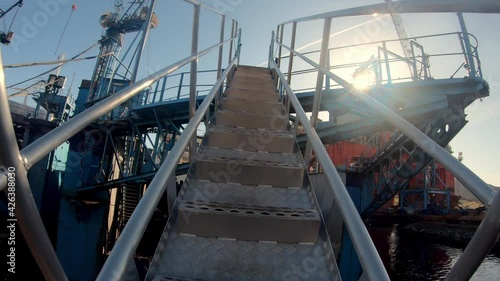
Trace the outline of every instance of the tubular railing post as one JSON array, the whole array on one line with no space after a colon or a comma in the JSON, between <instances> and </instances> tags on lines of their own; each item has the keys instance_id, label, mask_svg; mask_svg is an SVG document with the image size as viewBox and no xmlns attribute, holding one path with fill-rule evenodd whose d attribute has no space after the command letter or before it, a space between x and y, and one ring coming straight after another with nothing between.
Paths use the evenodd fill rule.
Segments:
<instances>
[{"instance_id":1,"label":"tubular railing post","mask_svg":"<svg viewBox=\"0 0 500 281\"><path fill-rule=\"evenodd\" d=\"M274 42L275 38L275 31L273 30L271 34L271 39L269 48L268 61L268 67L271 68L271 62L273 59Z\"/></svg>"},{"instance_id":2,"label":"tubular railing post","mask_svg":"<svg viewBox=\"0 0 500 281\"><path fill-rule=\"evenodd\" d=\"M390 84L392 83L389 61L389 57L388 56L386 42L382 42L384 54L384 59L386 67L387 83Z\"/></svg>"},{"instance_id":3,"label":"tubular railing post","mask_svg":"<svg viewBox=\"0 0 500 281\"><path fill-rule=\"evenodd\" d=\"M317 123L319 110L320 108L324 79L325 74L320 70L318 70L317 80L312 112L310 122L312 127L315 128ZM328 55L327 54L329 46L332 18L325 18L324 23L322 41L321 51L320 56L320 61L319 63L320 67L325 68ZM308 165L311 157L311 145L307 141L306 148L304 158L307 165Z\"/></svg>"},{"instance_id":4,"label":"tubular railing post","mask_svg":"<svg viewBox=\"0 0 500 281\"><path fill-rule=\"evenodd\" d=\"M279 38L279 43L278 56L278 60L277 64L279 68L281 64L282 49L283 37L284 29L284 25L280 25Z\"/></svg>"},{"instance_id":5,"label":"tubular railing post","mask_svg":"<svg viewBox=\"0 0 500 281\"><path fill-rule=\"evenodd\" d=\"M180 75L179 88L178 87L177 99L179 99L180 98L183 85L184 73L183 71Z\"/></svg>"},{"instance_id":6,"label":"tubular railing post","mask_svg":"<svg viewBox=\"0 0 500 281\"><path fill-rule=\"evenodd\" d=\"M294 56L293 52L290 52L289 55L289 61L287 77L287 81L290 86L291 84L292 75L293 63ZM297 26L297 22L293 22L292 26L291 43L290 47L293 51L295 48L296 34Z\"/></svg>"},{"instance_id":7,"label":"tubular railing post","mask_svg":"<svg viewBox=\"0 0 500 281\"><path fill-rule=\"evenodd\" d=\"M33 256L46 280L68 280L55 252L38 211L27 177L27 172L22 161L13 126L5 82L1 52L0 53L0 159L0 164L7 168L8 172L13 173L14 183L14 187L8 185L5 191L8 198L13 198L15 203L15 210L12 215L7 221L7 224L19 227L31 251Z\"/></svg>"},{"instance_id":8,"label":"tubular railing post","mask_svg":"<svg viewBox=\"0 0 500 281\"><path fill-rule=\"evenodd\" d=\"M472 52L471 45L469 37L469 33L468 33L464 18L462 13L457 13L462 32L464 42L466 51L467 53L467 58L469 69L469 76L472 77L476 77L476 68L474 58Z\"/></svg>"},{"instance_id":9,"label":"tubular railing post","mask_svg":"<svg viewBox=\"0 0 500 281\"><path fill-rule=\"evenodd\" d=\"M329 70L331 66L330 57L330 52L331 51L327 50L326 56L326 63L325 68ZM325 73L325 88L326 90L330 90L331 86L331 82L328 76Z\"/></svg>"},{"instance_id":10,"label":"tubular railing post","mask_svg":"<svg viewBox=\"0 0 500 281\"><path fill-rule=\"evenodd\" d=\"M497 192L492 202L491 206L487 211L481 223L464 251L449 273L445 280L455 281L456 280L469 280L493 247L497 240L500 233L500 192Z\"/></svg>"},{"instance_id":11,"label":"tubular railing post","mask_svg":"<svg viewBox=\"0 0 500 281\"><path fill-rule=\"evenodd\" d=\"M222 66L223 50L223 45L221 44L219 48L218 60L217 73L217 79L220 77L221 73ZM218 42L223 43L224 41L225 21L225 15L222 15L221 21L220 34L220 41Z\"/></svg>"},{"instance_id":12,"label":"tubular railing post","mask_svg":"<svg viewBox=\"0 0 500 281\"><path fill-rule=\"evenodd\" d=\"M240 28L238 31L238 39L237 54L238 52L237 59L237 66L241 65L240 64L241 50L241 41L242 31Z\"/></svg>"},{"instance_id":13,"label":"tubular railing post","mask_svg":"<svg viewBox=\"0 0 500 281\"><path fill-rule=\"evenodd\" d=\"M230 62L233 56L232 53L233 51L234 39L231 39L229 46L229 50L228 63ZM235 21L236 20L232 19L231 30L230 38L233 38L235 35Z\"/></svg>"},{"instance_id":14,"label":"tubular railing post","mask_svg":"<svg viewBox=\"0 0 500 281\"><path fill-rule=\"evenodd\" d=\"M411 47L412 59L413 64L412 62L413 75L412 80L417 81L419 80L419 78L417 66L417 60L416 58L414 44L410 44Z\"/></svg>"},{"instance_id":15,"label":"tubular railing post","mask_svg":"<svg viewBox=\"0 0 500 281\"><path fill-rule=\"evenodd\" d=\"M151 4L150 5L147 17L148 19L145 23L143 29L144 29L141 40L138 47L137 57L136 58L134 70L133 70L131 79L130 84L135 83L137 77L137 73L139 69L141 61L143 51L147 41L147 39L149 35L151 24L152 16L153 16L156 3L156 0L152 0Z\"/></svg>"},{"instance_id":16,"label":"tubular railing post","mask_svg":"<svg viewBox=\"0 0 500 281\"><path fill-rule=\"evenodd\" d=\"M190 89L189 112L189 117L191 120L196 113L196 97L197 79L197 75L198 57L191 62L190 77ZM191 56L198 56L198 48L199 30L200 4L196 4L192 7L194 8L193 15L193 22L191 52ZM189 156L190 161L192 164L197 148L197 137L195 134L190 141Z\"/></svg>"}]
</instances>

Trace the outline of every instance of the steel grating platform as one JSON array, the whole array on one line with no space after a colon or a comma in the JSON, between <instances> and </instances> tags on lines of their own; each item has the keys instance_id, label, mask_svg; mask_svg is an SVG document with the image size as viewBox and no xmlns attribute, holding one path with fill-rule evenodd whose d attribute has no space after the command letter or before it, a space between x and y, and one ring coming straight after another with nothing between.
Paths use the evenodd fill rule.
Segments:
<instances>
[{"instance_id":1,"label":"steel grating platform","mask_svg":"<svg viewBox=\"0 0 500 281\"><path fill-rule=\"evenodd\" d=\"M279 98L274 89L270 73L267 69L239 66L235 75L196 155L188 175L176 201L148 272L146 280L310 280L341 280L335 258L315 196L310 185L303 160L283 106L276 108L276 102ZM253 104L246 108L245 97L252 103L256 96L264 106L260 109ZM226 102L237 98L239 102Z\"/></svg>"}]
</instances>

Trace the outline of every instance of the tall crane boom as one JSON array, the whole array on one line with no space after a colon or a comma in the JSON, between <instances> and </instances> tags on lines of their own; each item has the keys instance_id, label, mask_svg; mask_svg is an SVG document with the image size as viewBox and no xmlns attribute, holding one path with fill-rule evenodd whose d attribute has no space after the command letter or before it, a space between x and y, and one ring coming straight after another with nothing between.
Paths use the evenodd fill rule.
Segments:
<instances>
[{"instance_id":1,"label":"tall crane boom","mask_svg":"<svg viewBox=\"0 0 500 281\"><path fill-rule=\"evenodd\" d=\"M402 19L400 14L396 12L397 13L390 13L393 22L399 39L404 53L404 58L409 58L413 56L412 53L410 39L409 41L408 36ZM410 66L409 68L411 74L414 75L413 70ZM390 3L392 3L392 0L385 0L385 2Z\"/></svg>"}]
</instances>

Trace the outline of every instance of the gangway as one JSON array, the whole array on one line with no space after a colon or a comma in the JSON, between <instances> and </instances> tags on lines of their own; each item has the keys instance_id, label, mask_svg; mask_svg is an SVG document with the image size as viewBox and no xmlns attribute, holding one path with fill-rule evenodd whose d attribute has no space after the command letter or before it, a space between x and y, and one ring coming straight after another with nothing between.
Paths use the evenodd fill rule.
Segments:
<instances>
[{"instance_id":1,"label":"gangway","mask_svg":"<svg viewBox=\"0 0 500 281\"><path fill-rule=\"evenodd\" d=\"M327 229L328 219L318 206L315 187L311 185L306 168L313 151L329 182L327 188L334 196L334 204L342 220L340 224L349 236L362 269L355 278L361 280L390 280L357 209L315 130L325 77L338 83L353 97L399 130L426 154L438 161L452 173L487 206L488 210L481 225L463 254L449 274L448 280L468 280L494 245L500 232L500 195L424 133L375 98L358 89L325 67L332 18L349 15L372 14L374 9L388 9L387 5L376 5L312 16L279 24L279 35L286 24L292 23L292 45L287 47L283 42L283 36L272 36L268 68L262 69L239 65L240 43L222 72L222 46L227 42L239 41L241 30L225 41L222 30L220 43L201 51L197 49L200 8L208 8L197 1L188 0L193 6L193 47L191 55L103 99L20 151L15 140L6 92L2 64L0 72L0 155L1 165L13 168L0 175L1 188L5 188L14 168L17 172L16 191L16 215L21 230L47 280L68 280L49 240L37 211L25 172L45 155L102 116L184 65L191 64L190 120L176 144L161 165L134 210L99 273L97 280L141 280L132 259L150 220L164 192L176 202L169 206L171 214L145 279L154 280L341 280L343 275L337 260L348 259L333 251ZM308 118L299 100L290 86L293 56L314 67L318 75L317 86L313 99L312 118ZM402 3L401 12L500 12L500 3L489 1L419 1ZM294 49L297 24L314 19L324 20L323 38L319 64ZM219 48L218 79L196 111L196 74L198 58ZM167 184L188 146L191 151L192 164L186 182L176 200ZM280 71L280 56L276 62L273 56L275 46L291 52L287 77ZM295 136L299 124L304 129L307 140L305 154L301 153ZM203 121L208 130L200 147L195 145L197 127ZM294 124L289 121L289 113L295 112ZM483 11L477 2L484 2Z\"/></svg>"}]
</instances>

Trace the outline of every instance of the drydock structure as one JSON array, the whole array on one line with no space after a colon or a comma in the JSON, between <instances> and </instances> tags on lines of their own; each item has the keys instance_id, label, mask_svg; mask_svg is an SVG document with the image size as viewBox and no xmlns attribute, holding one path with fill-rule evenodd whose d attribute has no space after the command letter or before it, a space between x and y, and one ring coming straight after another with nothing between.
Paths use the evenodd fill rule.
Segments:
<instances>
[{"instance_id":1,"label":"drydock structure","mask_svg":"<svg viewBox=\"0 0 500 281\"><path fill-rule=\"evenodd\" d=\"M487 208L487 214L467 248L448 276L448 280L468 280L496 242L500 229L500 195L443 148L467 123L464 110L474 101L488 96L490 89L483 77L476 43L466 27L461 13L500 13L500 3L493 1L458 1L436 0L391 2L326 13L280 23L272 34L269 49L268 66L263 68L239 65L242 35L238 22L194 0L185 0L193 7L192 54L142 79L137 79L137 69L150 29L156 27L155 0L132 3L127 10L103 15L100 23L107 30L99 42L101 52L91 79L82 81L73 118L59 120L54 129L35 140L31 139L19 148L9 107L3 75L0 81L0 165L17 170L15 215L20 229L46 280L390 280L363 221L407 186L410 180L436 160L465 185ZM371 42L379 55L369 61L338 65L330 58L337 49L352 47L329 48L333 19L350 16L375 14L416 13L458 13L461 32ZM53 195L44 191L54 182L34 184L30 169L38 163L50 167L47 156L67 141L65 166L59 186L57 223L47 223L37 204L50 204ZM390 132L389 138L373 146L373 151L351 169L334 167L323 145L365 137L378 138L381 131ZM295 49L296 32L302 22L323 21L323 38L317 61ZM215 32L220 39L218 43L204 50L197 50L201 9L220 15L221 28ZM130 69L118 58L125 33L141 32L134 69ZM442 54L428 53L415 39L430 38L438 42L447 36L456 38L461 52ZM337 74L343 67L373 73L375 84L361 91ZM430 61L443 56L459 56L465 63L450 68L451 76L444 78L433 77ZM291 83L307 73L317 74L316 88L294 92ZM198 61L211 52L219 52L214 70L199 69ZM318 162L325 177L321 181L309 173L310 163ZM395 64L402 64L411 74L405 79L393 77ZM0 175L0 187L6 188L10 171L6 167ZM215 77L209 86L196 82L206 72ZM387 46L403 42L404 56ZM318 111L328 111L329 121L319 122ZM175 175L187 174L183 184L177 188ZM308 65L309 69L293 69L298 60ZM190 65L190 72L177 72L184 65ZM284 38L284 30L289 28L292 38ZM197 139L200 125L205 133Z\"/></svg>"}]
</instances>

